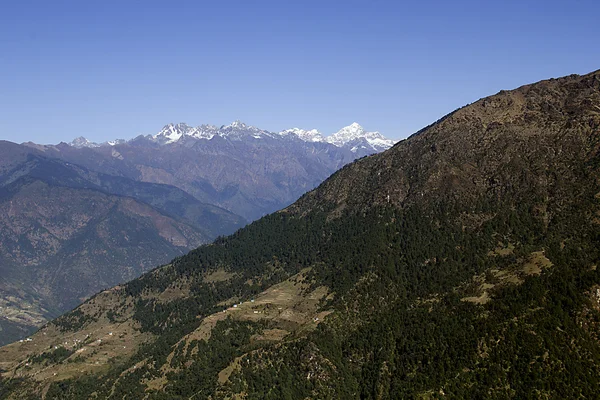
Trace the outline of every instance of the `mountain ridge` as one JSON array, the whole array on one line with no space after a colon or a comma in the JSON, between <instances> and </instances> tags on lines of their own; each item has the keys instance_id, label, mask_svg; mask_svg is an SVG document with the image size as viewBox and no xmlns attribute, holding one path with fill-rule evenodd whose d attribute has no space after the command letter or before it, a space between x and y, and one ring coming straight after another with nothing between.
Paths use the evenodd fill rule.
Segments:
<instances>
[{"instance_id":1,"label":"mountain ridge","mask_svg":"<svg viewBox=\"0 0 600 400\"><path fill-rule=\"evenodd\" d=\"M298 128L293 128L274 133L248 125L238 120L228 125L217 126L204 124L196 127L189 126L185 123L170 123L164 126L157 134L142 136L129 140L118 139L101 143L92 142L83 137L79 137L67 144L77 148L87 147L91 148L128 143L144 138L160 145L172 144L186 137L190 138L211 140L214 136L220 136L235 139L248 136L258 139L264 137L275 138L279 137L284 138L293 135L298 139L307 142L324 142L332 144L338 147L343 147L352 141L364 140L367 146L376 151L381 151L392 146L396 142L386 138L378 132L368 132L355 122L326 137L315 129L309 131Z\"/></svg>"},{"instance_id":2,"label":"mountain ridge","mask_svg":"<svg viewBox=\"0 0 600 400\"><path fill-rule=\"evenodd\" d=\"M372 146L357 129L346 144L341 147L324 141L304 141L293 133L275 134L238 122L219 128L206 125L194 128L184 124L168 125L157 135L139 136L129 141L100 146L78 147L65 144L40 146L30 143L25 144L50 157L84 166L90 170L140 181L171 185L189 193L200 201L222 207L250 221L287 206L308 190L312 189L341 166L358 158L384 150L378 138Z\"/></svg>"}]
</instances>

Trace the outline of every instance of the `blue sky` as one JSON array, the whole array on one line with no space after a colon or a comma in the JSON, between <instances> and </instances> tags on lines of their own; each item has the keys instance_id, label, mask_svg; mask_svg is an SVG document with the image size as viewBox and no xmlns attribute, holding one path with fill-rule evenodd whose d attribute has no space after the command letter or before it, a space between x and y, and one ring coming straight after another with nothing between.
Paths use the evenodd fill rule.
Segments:
<instances>
[{"instance_id":1,"label":"blue sky","mask_svg":"<svg viewBox=\"0 0 600 400\"><path fill-rule=\"evenodd\" d=\"M600 54L598 50L600 2L594 1L348 1L126 1L3 1L0 32L0 139L22 142L57 143L82 135L96 141L154 133L168 122L227 124L237 119L273 132L291 127L316 128L327 135L355 121L369 130L378 130L391 138L402 139L452 110L503 89L509 89L538 80L600 69Z\"/></svg>"}]
</instances>

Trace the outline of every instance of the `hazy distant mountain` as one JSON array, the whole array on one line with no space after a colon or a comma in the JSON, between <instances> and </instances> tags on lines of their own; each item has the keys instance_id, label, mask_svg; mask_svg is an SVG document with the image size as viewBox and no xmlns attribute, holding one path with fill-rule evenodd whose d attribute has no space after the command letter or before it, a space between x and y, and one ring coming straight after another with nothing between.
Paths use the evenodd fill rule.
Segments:
<instances>
[{"instance_id":1,"label":"hazy distant mountain","mask_svg":"<svg viewBox=\"0 0 600 400\"><path fill-rule=\"evenodd\" d=\"M251 126L240 121L236 121L231 124L218 127L211 125L202 125L195 128L183 123L165 125L156 135L140 136L129 141L119 139L98 144L90 141L83 137L79 137L70 142L71 146L79 148L84 147L94 148L102 146L112 146L116 144L135 143L139 144L144 139L160 145L165 145L189 138L211 140L215 135L234 140L243 140L249 138L259 139L264 138L295 138L307 143L318 142L326 142L342 148L347 148L357 154L357 158L370 154L388 149L396 142L386 138L378 132L368 132L356 122L327 137L323 136L317 129L305 130L298 128L293 128L274 133ZM362 144L357 147L357 143Z\"/></svg>"},{"instance_id":2,"label":"hazy distant mountain","mask_svg":"<svg viewBox=\"0 0 600 400\"><path fill-rule=\"evenodd\" d=\"M367 154L384 151L393 146L394 141L386 138L378 132L366 132L358 123L354 123L349 126L345 127L336 133L325 139L328 143L334 144L339 147L344 147L349 148L354 153L363 154Z\"/></svg>"},{"instance_id":3,"label":"hazy distant mountain","mask_svg":"<svg viewBox=\"0 0 600 400\"><path fill-rule=\"evenodd\" d=\"M216 206L201 203L192 196L172 186L140 182L90 171L82 167L47 157L33 149L7 142L0 142L0 153L5 155L0 168L0 295L0 343L7 343L37 327L48 318L56 316L80 303L84 299L102 289L133 278L159 263L163 263L221 235L229 233L246 224L244 219Z\"/></svg>"},{"instance_id":4,"label":"hazy distant mountain","mask_svg":"<svg viewBox=\"0 0 600 400\"><path fill-rule=\"evenodd\" d=\"M307 142L326 142L325 138L319 131L315 129L309 130L305 130L298 128L292 128L280 132L279 134L283 136L292 135L296 135L300 139Z\"/></svg>"},{"instance_id":5,"label":"hazy distant mountain","mask_svg":"<svg viewBox=\"0 0 600 400\"><path fill-rule=\"evenodd\" d=\"M313 188L342 166L358 158L382 151L392 146L394 142L375 132L367 132L359 125L355 123L328 137L324 137L316 130L307 131L296 128L274 133L238 121L219 127L208 125L192 127L183 123L166 125L156 134L137 137L128 141L117 140L100 144L90 142L83 138L78 138L68 145L44 146L26 144L39 149L49 156L82 165L92 170L140 181L173 185L185 191L205 203L217 205L243 217L250 221L289 205L305 192Z\"/></svg>"}]
</instances>

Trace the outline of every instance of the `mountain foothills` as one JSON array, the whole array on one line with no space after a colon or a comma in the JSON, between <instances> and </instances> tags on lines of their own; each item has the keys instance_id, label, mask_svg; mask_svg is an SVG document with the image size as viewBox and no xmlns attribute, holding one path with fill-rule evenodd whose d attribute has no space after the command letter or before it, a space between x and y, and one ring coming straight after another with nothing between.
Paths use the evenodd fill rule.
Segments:
<instances>
[{"instance_id":1,"label":"mountain foothills","mask_svg":"<svg viewBox=\"0 0 600 400\"><path fill-rule=\"evenodd\" d=\"M49 145L0 143L0 268L4 279L0 284L0 345L22 338L46 321L74 307L94 293L136 277L150 268L165 262L221 235L230 234L249 221L288 205L343 165L359 157L389 148L394 143L376 132L368 132L355 123L326 138L315 130L292 129L277 134L237 122L220 128L206 125L195 128L183 124L167 125L156 135L141 136L129 141L117 140L97 145L79 137L70 144Z\"/></svg>"},{"instance_id":2,"label":"mountain foothills","mask_svg":"<svg viewBox=\"0 0 600 400\"><path fill-rule=\"evenodd\" d=\"M0 151L3 156L0 168L0 273L3 279L0 283L0 343L6 344L33 331L47 320L75 307L92 294L111 286L135 278L156 265L167 261L213 239L220 234L230 233L246 223L244 219L223 209L200 202L190 195L172 186L140 182L90 171L78 166L47 157L28 147L0 141Z\"/></svg>"},{"instance_id":3,"label":"mountain foothills","mask_svg":"<svg viewBox=\"0 0 600 400\"><path fill-rule=\"evenodd\" d=\"M376 132L368 132L355 123L328 137L323 137L317 130L305 131L297 128L274 133L236 121L229 125L218 127L210 125L191 127L185 124L168 125L155 135L138 136L130 141L116 140L99 144L90 142L83 137L76 139L70 144L51 146L30 145L43 152L49 157L57 158L80 165L92 170L144 182L173 185L183 190L202 202L222 207L251 221L289 205L306 192L314 188L342 166L358 158L390 148L395 143Z\"/></svg>"},{"instance_id":4,"label":"mountain foothills","mask_svg":"<svg viewBox=\"0 0 600 400\"><path fill-rule=\"evenodd\" d=\"M254 222L230 236L201 247L130 282L99 293L79 307L49 323L31 337L0 349L0 398L113 399L318 399L467 398L595 398L600 388L600 235L600 71L586 75L547 80L486 98L453 112L385 152L350 163L289 207Z\"/></svg>"}]
</instances>

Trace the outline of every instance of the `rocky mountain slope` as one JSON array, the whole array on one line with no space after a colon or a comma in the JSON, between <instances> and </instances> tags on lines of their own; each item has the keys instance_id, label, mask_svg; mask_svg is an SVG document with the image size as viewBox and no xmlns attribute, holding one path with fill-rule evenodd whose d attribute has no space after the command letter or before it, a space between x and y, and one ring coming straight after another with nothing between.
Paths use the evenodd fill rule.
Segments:
<instances>
[{"instance_id":1,"label":"rocky mountain slope","mask_svg":"<svg viewBox=\"0 0 600 400\"><path fill-rule=\"evenodd\" d=\"M312 189L342 166L358 158L385 150L395 143L376 132L367 132L359 125L355 123L328 137L323 137L317 130L307 131L293 129L275 133L264 130L237 121L229 125L219 127L208 125L193 127L183 124L170 124L154 135L140 136L129 141L117 140L100 144L90 142L84 138L78 138L68 145L44 146L29 144L47 155L84 166L88 169L139 181L172 185L182 189L202 202L222 207L251 221L289 205L307 191Z\"/></svg>"},{"instance_id":2,"label":"rocky mountain slope","mask_svg":"<svg viewBox=\"0 0 600 400\"><path fill-rule=\"evenodd\" d=\"M103 289L131 279L159 263L165 262L223 234L230 233L246 223L243 219L217 207L201 203L191 196L174 187L138 182L89 171L84 168L48 158L26 147L4 142L0 146L0 151L6 152L0 177L0 271L3 279L0 285L0 343L5 344L40 326L46 319L55 317L79 304L82 300Z\"/></svg>"},{"instance_id":3,"label":"rocky mountain slope","mask_svg":"<svg viewBox=\"0 0 600 400\"><path fill-rule=\"evenodd\" d=\"M349 398L594 398L600 388L600 272L597 267L600 257L600 71L586 75L547 80L482 99L450 114L383 153L349 164L294 204L126 284L104 291L74 310L50 323L28 340L0 348L1 398L145 398L152 399L229 398L262 399Z\"/></svg>"}]
</instances>

